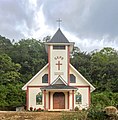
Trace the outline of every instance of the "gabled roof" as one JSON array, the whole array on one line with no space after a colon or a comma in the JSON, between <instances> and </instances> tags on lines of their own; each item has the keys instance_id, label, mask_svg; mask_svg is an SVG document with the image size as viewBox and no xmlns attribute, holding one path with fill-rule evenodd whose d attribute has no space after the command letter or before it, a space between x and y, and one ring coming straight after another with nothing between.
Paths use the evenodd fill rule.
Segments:
<instances>
[{"instance_id":1,"label":"gabled roof","mask_svg":"<svg viewBox=\"0 0 118 120\"><path fill-rule=\"evenodd\" d=\"M60 29L60 27L49 42L48 40L48 43L69 43L69 42Z\"/></svg>"},{"instance_id":2,"label":"gabled roof","mask_svg":"<svg viewBox=\"0 0 118 120\"><path fill-rule=\"evenodd\" d=\"M63 78L59 75L51 84L53 85L57 83L59 81L61 81L64 85L68 85L67 84Z\"/></svg>"}]
</instances>

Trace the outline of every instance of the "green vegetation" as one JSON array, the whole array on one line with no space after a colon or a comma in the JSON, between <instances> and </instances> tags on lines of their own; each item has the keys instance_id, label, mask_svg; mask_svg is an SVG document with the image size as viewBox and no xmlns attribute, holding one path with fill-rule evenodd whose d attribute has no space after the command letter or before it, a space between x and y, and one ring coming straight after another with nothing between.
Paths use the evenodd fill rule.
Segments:
<instances>
[{"instance_id":1,"label":"green vegetation","mask_svg":"<svg viewBox=\"0 0 118 120\"><path fill-rule=\"evenodd\" d=\"M0 108L9 107L14 107L22 105L25 105L25 92L21 90L22 86L38 72L47 62L47 53L45 52L45 48L43 42L51 38L49 36L44 38L44 40L27 39L23 39L18 42L14 43L4 37L0 36ZM112 105L117 107L118 103L118 51L112 48L108 47L103 49L99 51L92 51L91 53L81 52L78 47L74 47L74 51L71 55L71 62L80 73L91 83L96 87L96 89L92 94L91 99L92 97L92 106L94 106L95 110L93 111L102 109L106 106Z\"/></svg>"}]
</instances>

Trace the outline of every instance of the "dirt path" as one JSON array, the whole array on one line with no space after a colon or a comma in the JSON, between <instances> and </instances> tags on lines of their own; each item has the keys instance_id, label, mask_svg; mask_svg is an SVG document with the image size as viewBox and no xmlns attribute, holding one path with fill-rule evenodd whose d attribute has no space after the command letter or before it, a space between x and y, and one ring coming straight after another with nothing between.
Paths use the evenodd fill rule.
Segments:
<instances>
[{"instance_id":1,"label":"dirt path","mask_svg":"<svg viewBox=\"0 0 118 120\"><path fill-rule=\"evenodd\" d=\"M60 112L14 112L10 111L12 112L8 111L9 112L4 111L0 111L0 120L60 120L61 118L62 113Z\"/></svg>"}]
</instances>

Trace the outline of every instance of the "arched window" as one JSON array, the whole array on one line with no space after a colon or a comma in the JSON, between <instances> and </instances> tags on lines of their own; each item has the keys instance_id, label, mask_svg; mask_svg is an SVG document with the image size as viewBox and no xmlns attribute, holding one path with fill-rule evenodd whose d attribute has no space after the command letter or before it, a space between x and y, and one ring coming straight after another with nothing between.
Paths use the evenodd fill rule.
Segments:
<instances>
[{"instance_id":1,"label":"arched window","mask_svg":"<svg viewBox=\"0 0 118 120\"><path fill-rule=\"evenodd\" d=\"M36 96L36 105L42 105L42 92L39 92Z\"/></svg>"},{"instance_id":2,"label":"arched window","mask_svg":"<svg viewBox=\"0 0 118 120\"><path fill-rule=\"evenodd\" d=\"M72 74L70 74L70 83L76 83L76 77Z\"/></svg>"},{"instance_id":3,"label":"arched window","mask_svg":"<svg viewBox=\"0 0 118 120\"><path fill-rule=\"evenodd\" d=\"M82 96L78 91L75 96L76 104L81 104L82 102Z\"/></svg>"},{"instance_id":4,"label":"arched window","mask_svg":"<svg viewBox=\"0 0 118 120\"><path fill-rule=\"evenodd\" d=\"M42 83L48 83L48 74L45 74L42 78Z\"/></svg>"}]
</instances>

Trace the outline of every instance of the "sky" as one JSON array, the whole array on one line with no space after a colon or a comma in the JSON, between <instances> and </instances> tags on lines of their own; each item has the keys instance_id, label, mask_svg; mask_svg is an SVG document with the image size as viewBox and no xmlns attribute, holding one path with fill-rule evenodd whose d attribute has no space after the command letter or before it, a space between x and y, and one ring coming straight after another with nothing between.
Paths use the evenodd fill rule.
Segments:
<instances>
[{"instance_id":1,"label":"sky","mask_svg":"<svg viewBox=\"0 0 118 120\"><path fill-rule=\"evenodd\" d=\"M75 45L79 47L81 51L88 52L98 49L98 50L103 48L104 47L110 47L114 48L118 51L118 0L0 0L0 35L4 36L12 40L14 39L17 42L22 39L32 38L39 39L43 40L42 39L47 36L53 36L57 30L58 28L58 23L55 21L60 18L62 21L60 28L66 37L70 42L75 42Z\"/></svg>"}]
</instances>

